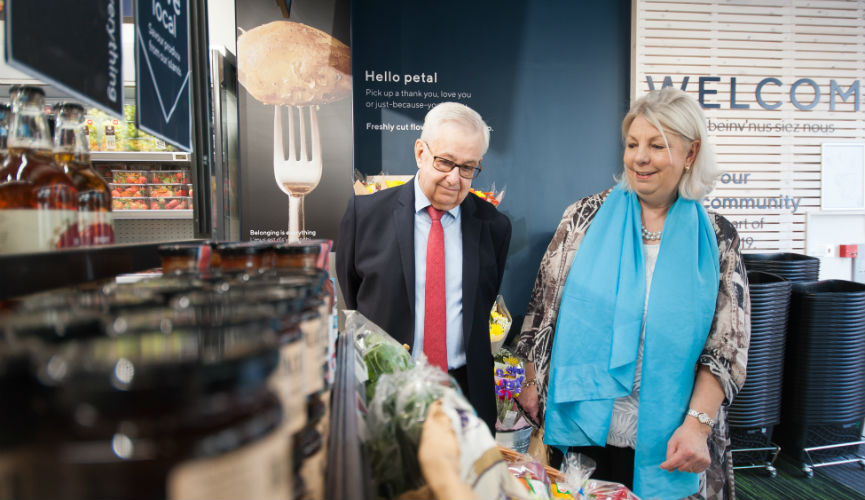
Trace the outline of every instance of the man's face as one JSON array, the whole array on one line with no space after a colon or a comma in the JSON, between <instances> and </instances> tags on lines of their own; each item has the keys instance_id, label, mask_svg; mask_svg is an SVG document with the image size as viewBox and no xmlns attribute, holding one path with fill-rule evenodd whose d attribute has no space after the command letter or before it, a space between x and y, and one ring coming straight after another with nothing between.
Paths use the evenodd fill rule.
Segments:
<instances>
[{"instance_id":1,"label":"man's face","mask_svg":"<svg viewBox=\"0 0 865 500\"><path fill-rule=\"evenodd\" d=\"M454 168L449 172L441 172L434 167L434 157L439 157L464 166L479 166L482 158L483 140L482 133L471 131L457 122L445 122L440 125L436 134L425 142L419 139L415 142L415 157L419 169L418 182L422 191L436 209L448 211L460 204L468 194L473 179L466 179L460 176L459 168Z\"/></svg>"}]
</instances>

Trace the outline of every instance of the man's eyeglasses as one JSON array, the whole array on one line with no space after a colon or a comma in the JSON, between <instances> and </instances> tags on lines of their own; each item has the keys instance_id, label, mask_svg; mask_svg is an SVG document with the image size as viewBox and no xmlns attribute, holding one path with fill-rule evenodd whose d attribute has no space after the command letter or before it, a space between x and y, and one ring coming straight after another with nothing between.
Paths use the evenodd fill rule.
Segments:
<instances>
[{"instance_id":1,"label":"man's eyeglasses","mask_svg":"<svg viewBox=\"0 0 865 500\"><path fill-rule=\"evenodd\" d=\"M458 168L460 176L465 179L475 179L482 169L480 163L475 167L467 165L462 165L445 158L437 156L432 152L428 144L424 141L422 141L426 147L428 152L433 156L433 167L440 172L447 173L451 172L454 168Z\"/></svg>"}]
</instances>

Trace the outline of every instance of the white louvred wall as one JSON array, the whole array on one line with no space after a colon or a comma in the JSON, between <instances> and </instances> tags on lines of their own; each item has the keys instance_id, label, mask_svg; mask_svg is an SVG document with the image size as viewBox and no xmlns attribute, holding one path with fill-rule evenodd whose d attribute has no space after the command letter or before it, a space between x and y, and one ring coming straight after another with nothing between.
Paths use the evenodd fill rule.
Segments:
<instances>
[{"instance_id":1,"label":"white louvred wall","mask_svg":"<svg viewBox=\"0 0 865 500\"><path fill-rule=\"evenodd\" d=\"M700 78L715 78L704 83L703 104L716 104L719 108L704 108L719 163L726 174L705 201L706 206L726 216L740 231L743 252L805 252L806 212L820 210L822 143L865 143L865 104L862 93L865 88L865 1L696 0L670 1L636 0L634 9L633 96L638 98L650 89L649 78L658 89L667 77L678 88L688 79L686 91L699 99ZM778 109L766 109L757 101L757 85L768 77L778 79L764 84L759 94L766 106L780 102ZM852 89L845 102L840 94ZM832 80L841 91L832 93ZM818 97L811 82L819 89Z\"/></svg>"}]
</instances>

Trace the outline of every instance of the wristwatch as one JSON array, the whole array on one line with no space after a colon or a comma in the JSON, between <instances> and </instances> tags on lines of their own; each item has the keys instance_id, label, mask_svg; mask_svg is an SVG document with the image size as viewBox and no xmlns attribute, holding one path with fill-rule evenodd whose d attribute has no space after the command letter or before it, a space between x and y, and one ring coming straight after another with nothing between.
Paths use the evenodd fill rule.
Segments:
<instances>
[{"instance_id":1,"label":"wristwatch","mask_svg":"<svg viewBox=\"0 0 865 500\"><path fill-rule=\"evenodd\" d=\"M696 418L701 424L707 425L710 429L714 427L715 421L709 415L703 412L699 412L696 410L689 408L686 415Z\"/></svg>"}]
</instances>

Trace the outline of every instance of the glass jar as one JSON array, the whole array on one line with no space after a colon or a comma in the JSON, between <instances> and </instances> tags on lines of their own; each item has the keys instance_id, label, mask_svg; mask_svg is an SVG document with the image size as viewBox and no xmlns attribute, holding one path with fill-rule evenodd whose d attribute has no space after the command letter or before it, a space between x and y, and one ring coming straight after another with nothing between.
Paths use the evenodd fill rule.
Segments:
<instances>
[{"instance_id":1,"label":"glass jar","mask_svg":"<svg viewBox=\"0 0 865 500\"><path fill-rule=\"evenodd\" d=\"M280 269L296 268L315 269L317 265L318 256L321 248L319 244L291 243L287 243L275 246L276 258L276 267Z\"/></svg>"},{"instance_id":2,"label":"glass jar","mask_svg":"<svg viewBox=\"0 0 865 500\"><path fill-rule=\"evenodd\" d=\"M256 244L247 242L239 243L222 243L216 246L220 259L220 269L224 272L244 272L249 274L253 274L258 272L261 266L261 250Z\"/></svg>"},{"instance_id":3,"label":"glass jar","mask_svg":"<svg viewBox=\"0 0 865 500\"><path fill-rule=\"evenodd\" d=\"M43 112L44 91L38 87L14 86L11 90L13 116L8 139L9 153L0 169L0 216L3 222L0 226L0 254L33 252L78 246L80 242L77 216L78 194L73 182L58 166L52 158L52 143L46 118Z\"/></svg>"},{"instance_id":4,"label":"glass jar","mask_svg":"<svg viewBox=\"0 0 865 500\"><path fill-rule=\"evenodd\" d=\"M287 497L292 488L291 468L281 405L267 383L279 360L274 334L266 332L268 322L260 309L246 310L246 304L230 304L203 291L198 298L186 301L186 307L138 309L114 316L105 322L102 336L43 346L36 357L34 378L52 389L52 399L40 407L40 431L30 454L35 477L51 477L51 481L42 480L23 489L37 498L185 498ZM231 306L231 314L207 315L186 314L195 309L214 311Z\"/></svg>"},{"instance_id":5,"label":"glass jar","mask_svg":"<svg viewBox=\"0 0 865 500\"><path fill-rule=\"evenodd\" d=\"M206 273L210 270L212 249L210 242L201 242L203 243L185 244L161 245L157 250L161 260L163 274L202 273Z\"/></svg>"},{"instance_id":6,"label":"glass jar","mask_svg":"<svg viewBox=\"0 0 865 500\"><path fill-rule=\"evenodd\" d=\"M77 103L67 102L56 106L56 123L53 141L54 145L53 153L55 162L72 180L78 192L78 229L82 245L102 245L114 243L115 238L113 225L111 191L107 182L92 168L86 129L84 125L84 107Z\"/></svg>"}]
</instances>

